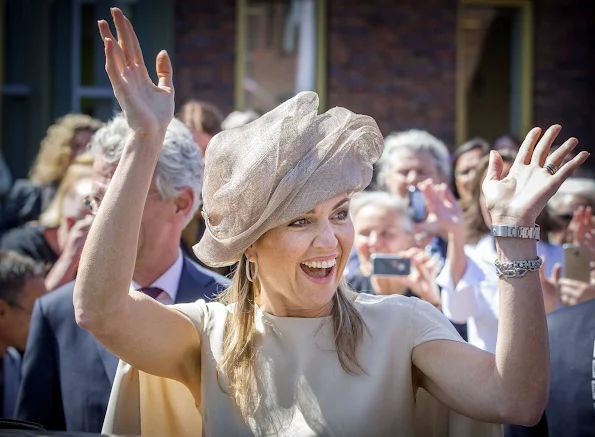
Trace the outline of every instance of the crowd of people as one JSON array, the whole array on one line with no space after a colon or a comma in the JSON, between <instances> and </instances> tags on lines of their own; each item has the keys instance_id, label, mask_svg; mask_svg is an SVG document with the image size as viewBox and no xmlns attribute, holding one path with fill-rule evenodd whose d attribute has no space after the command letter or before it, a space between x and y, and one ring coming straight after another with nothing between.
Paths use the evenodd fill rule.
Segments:
<instances>
[{"instance_id":1,"label":"crowd of people","mask_svg":"<svg viewBox=\"0 0 595 437\"><path fill-rule=\"evenodd\" d=\"M338 107L318 117L316 95L304 92L262 116L253 111L231 113L226 119L214 104L187 100L173 119L173 89L168 54L158 54L158 87L131 70L145 68L131 25L118 10L113 10L119 40L100 22L107 58L106 68L123 111L105 123L82 114L68 114L50 125L28 179L5 184L10 170L0 161L2 207L0 217L0 408L3 417L36 423L49 430L154 435L359 435L425 435L588 436L595 430L595 219L595 177L580 165L588 155L574 153L575 142L554 143L560 128L530 132L523 142L507 134L492 142L475 137L450 152L445 143L425 130L409 130L381 136L373 120ZM122 80L150 90L133 98L123 90ZM500 226L529 229L503 235L494 230ZM383 259L390 268L397 260L404 270L381 271ZM450 434L437 434L436 427L451 425Z\"/></svg>"}]
</instances>

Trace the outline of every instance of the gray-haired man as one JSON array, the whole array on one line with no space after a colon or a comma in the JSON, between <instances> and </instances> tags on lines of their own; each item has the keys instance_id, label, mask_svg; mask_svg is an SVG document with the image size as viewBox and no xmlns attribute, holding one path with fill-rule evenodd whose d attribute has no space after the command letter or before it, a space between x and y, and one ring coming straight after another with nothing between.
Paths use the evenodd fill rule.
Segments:
<instances>
[{"instance_id":1,"label":"gray-haired man","mask_svg":"<svg viewBox=\"0 0 595 437\"><path fill-rule=\"evenodd\" d=\"M102 346L86 331L78 327L75 320L72 298L74 286L72 282L39 300L34 309L26 355L23 360L23 375L17 403L17 418L43 424L46 429L100 433L118 360ZM182 231L199 207L203 173L202 158L190 132L179 120L174 119L168 128L149 191L138 195L147 195L137 247L136 262L131 287L144 292L165 304L191 302L201 298L209 299L227 284L226 279L198 266L183 256L179 246ZM116 116L95 134L91 143L91 151L95 157L93 170L93 195L87 200L92 212L96 212L120 160L128 137L132 134L122 114Z\"/></svg>"}]
</instances>

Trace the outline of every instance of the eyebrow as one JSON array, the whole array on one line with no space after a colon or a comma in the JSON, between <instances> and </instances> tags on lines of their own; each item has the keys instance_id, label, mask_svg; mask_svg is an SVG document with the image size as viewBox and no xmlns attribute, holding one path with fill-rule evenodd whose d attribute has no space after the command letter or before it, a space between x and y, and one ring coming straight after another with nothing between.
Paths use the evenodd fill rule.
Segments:
<instances>
[{"instance_id":1,"label":"eyebrow","mask_svg":"<svg viewBox=\"0 0 595 437\"><path fill-rule=\"evenodd\" d=\"M346 197L334 206L333 209L334 210L349 202L351 198L347 197ZM308 215L315 214L315 210L313 209L307 213Z\"/></svg>"}]
</instances>

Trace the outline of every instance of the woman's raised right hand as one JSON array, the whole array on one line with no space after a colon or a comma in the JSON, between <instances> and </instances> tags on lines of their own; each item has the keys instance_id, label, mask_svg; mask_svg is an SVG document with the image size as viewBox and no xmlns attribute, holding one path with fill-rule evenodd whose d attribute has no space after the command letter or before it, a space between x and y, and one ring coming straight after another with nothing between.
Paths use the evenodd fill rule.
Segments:
<instances>
[{"instance_id":1,"label":"woman's raised right hand","mask_svg":"<svg viewBox=\"0 0 595 437\"><path fill-rule=\"evenodd\" d=\"M108 24L105 20L100 20L98 24L101 36L104 42L106 61L106 69L116 97L126 117L129 126L138 134L154 135L159 132L165 134L166 129L173 117L174 109L174 92L171 61L166 51L161 51L156 57L156 70L159 81L156 86L148 74L137 37L130 22L118 8L112 8L111 12L116 28L118 36L117 42L112 34Z\"/></svg>"}]
</instances>

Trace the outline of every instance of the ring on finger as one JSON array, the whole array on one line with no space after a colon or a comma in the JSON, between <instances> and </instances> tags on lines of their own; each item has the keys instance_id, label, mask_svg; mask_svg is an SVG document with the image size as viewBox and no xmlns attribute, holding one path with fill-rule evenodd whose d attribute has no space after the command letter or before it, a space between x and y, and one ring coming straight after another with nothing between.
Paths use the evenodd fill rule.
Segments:
<instances>
[{"instance_id":1,"label":"ring on finger","mask_svg":"<svg viewBox=\"0 0 595 437\"><path fill-rule=\"evenodd\" d=\"M543 168L547 170L551 175L554 175L559 167L554 164L550 163L546 163Z\"/></svg>"}]
</instances>

